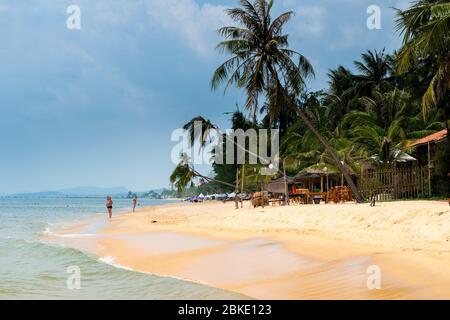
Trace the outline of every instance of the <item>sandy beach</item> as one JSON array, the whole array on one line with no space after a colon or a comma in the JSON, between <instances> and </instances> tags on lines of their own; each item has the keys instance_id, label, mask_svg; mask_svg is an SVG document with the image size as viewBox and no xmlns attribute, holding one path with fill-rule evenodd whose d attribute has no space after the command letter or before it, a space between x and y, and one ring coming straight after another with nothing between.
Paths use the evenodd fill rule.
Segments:
<instances>
[{"instance_id":1,"label":"sandy beach","mask_svg":"<svg viewBox=\"0 0 450 320\"><path fill-rule=\"evenodd\" d=\"M234 203L174 204L142 208L138 212L124 214L99 227L95 235L76 239L72 237L59 237L57 241L89 251L108 261L137 271L175 277L239 293L254 299L450 299L450 208L446 202L428 201L408 201L377 204L376 208L350 203L333 205L274 207L250 209L247 202L241 210L234 210ZM67 234L80 233L89 227L85 223L60 232ZM374 270L380 274L380 289L372 287Z\"/></svg>"}]
</instances>

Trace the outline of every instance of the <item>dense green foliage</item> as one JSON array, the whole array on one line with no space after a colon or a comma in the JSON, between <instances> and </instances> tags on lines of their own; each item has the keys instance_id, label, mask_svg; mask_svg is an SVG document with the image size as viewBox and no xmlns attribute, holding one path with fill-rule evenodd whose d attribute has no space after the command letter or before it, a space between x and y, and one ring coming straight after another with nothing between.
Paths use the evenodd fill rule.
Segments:
<instances>
[{"instance_id":1,"label":"dense green foliage","mask_svg":"<svg viewBox=\"0 0 450 320\"><path fill-rule=\"evenodd\" d=\"M243 27L224 27L219 31L226 39L217 47L232 56L214 72L212 84L214 89L222 83L243 88L247 94L246 106L248 118L240 111L234 112L232 119L232 129L267 128L279 128L281 136L281 156L285 161L288 174L294 174L312 165L323 164L342 172L341 161L357 173L364 164L383 167L390 166L403 154L408 152L407 143L448 127L450 115L449 95L450 51L450 6L449 1L423 0L413 3L409 9L397 12L397 28L404 38L403 47L397 52L387 53L383 50L366 51L352 66L338 66L328 73L329 87L317 92L306 92L304 84L307 78L314 74L311 66L304 56L289 48L288 37L282 33L283 26L288 22L293 12L288 12L272 20L269 13L272 6L272 1L257 0L253 2L240 0L241 7L229 10L229 15ZM237 171L245 171L245 190L257 190L263 179L258 173L257 166L213 165L214 179L235 184ZM181 190L193 177L186 171L181 179L173 179L174 184ZM447 150L442 151L441 159L450 166L450 138ZM208 186L215 191L231 191L229 187L213 183ZM210 122L203 119L207 128L217 128Z\"/></svg>"}]
</instances>

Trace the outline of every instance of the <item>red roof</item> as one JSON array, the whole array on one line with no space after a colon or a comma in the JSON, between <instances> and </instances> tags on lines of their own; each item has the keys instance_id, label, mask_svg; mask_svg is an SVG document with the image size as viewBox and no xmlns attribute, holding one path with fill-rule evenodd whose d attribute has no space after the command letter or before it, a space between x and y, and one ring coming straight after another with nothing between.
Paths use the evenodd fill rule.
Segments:
<instances>
[{"instance_id":1,"label":"red roof","mask_svg":"<svg viewBox=\"0 0 450 320\"><path fill-rule=\"evenodd\" d=\"M447 137L447 130L443 130L441 131L436 133L418 140L417 140L409 145L408 147L415 147L426 144L431 143L435 143L444 141Z\"/></svg>"}]
</instances>

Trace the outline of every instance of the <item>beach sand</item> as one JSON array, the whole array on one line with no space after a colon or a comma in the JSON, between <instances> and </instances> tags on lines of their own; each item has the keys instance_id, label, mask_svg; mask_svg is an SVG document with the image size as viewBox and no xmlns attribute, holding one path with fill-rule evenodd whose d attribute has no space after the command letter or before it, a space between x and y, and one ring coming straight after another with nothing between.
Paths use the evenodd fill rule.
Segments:
<instances>
[{"instance_id":1,"label":"beach sand","mask_svg":"<svg viewBox=\"0 0 450 320\"><path fill-rule=\"evenodd\" d=\"M91 251L100 257L137 271L176 277L236 292L257 299L450 299L450 208L447 202L429 201L407 201L403 202L380 203L373 209L366 204L358 205L353 203L280 207L252 208L246 202L243 209L235 210L234 203L174 204L144 208L136 212L119 216L98 229L95 236L76 240L71 237L59 237L59 242ZM85 224L62 231L72 234L86 228ZM380 289L376 288L377 280L373 278L379 271Z\"/></svg>"}]
</instances>

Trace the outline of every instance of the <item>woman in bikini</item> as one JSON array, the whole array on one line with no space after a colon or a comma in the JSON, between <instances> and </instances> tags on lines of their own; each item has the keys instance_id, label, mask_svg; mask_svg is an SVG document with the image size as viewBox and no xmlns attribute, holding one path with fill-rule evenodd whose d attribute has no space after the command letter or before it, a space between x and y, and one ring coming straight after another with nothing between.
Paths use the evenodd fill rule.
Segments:
<instances>
[{"instance_id":1,"label":"woman in bikini","mask_svg":"<svg viewBox=\"0 0 450 320\"><path fill-rule=\"evenodd\" d=\"M112 219L112 213L113 205L113 201L111 197L109 196L107 197L106 206L108 211L109 217L109 219Z\"/></svg>"}]
</instances>

